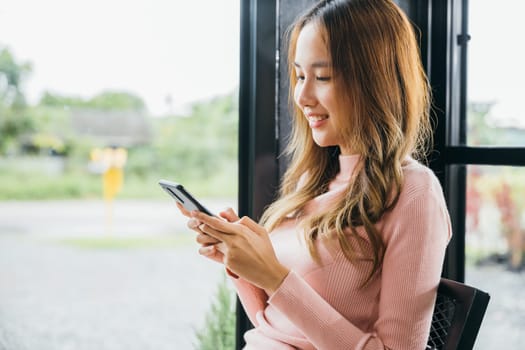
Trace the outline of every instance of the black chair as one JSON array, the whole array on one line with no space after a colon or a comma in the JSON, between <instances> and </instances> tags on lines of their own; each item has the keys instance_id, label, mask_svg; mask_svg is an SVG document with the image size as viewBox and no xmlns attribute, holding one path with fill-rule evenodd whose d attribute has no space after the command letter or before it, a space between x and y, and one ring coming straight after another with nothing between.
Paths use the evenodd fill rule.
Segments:
<instances>
[{"instance_id":1,"label":"black chair","mask_svg":"<svg viewBox=\"0 0 525 350\"><path fill-rule=\"evenodd\" d=\"M432 320L430 334L426 349L429 350L468 350L472 349L487 307L490 297L487 293L465 284L450 280L442 277L438 289L436 302Z\"/></svg>"}]
</instances>

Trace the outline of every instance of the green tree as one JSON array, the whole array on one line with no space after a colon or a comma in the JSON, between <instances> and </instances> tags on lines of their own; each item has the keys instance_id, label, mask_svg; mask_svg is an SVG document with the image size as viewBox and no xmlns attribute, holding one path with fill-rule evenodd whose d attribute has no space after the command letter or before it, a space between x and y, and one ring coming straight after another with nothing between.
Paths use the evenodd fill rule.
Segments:
<instances>
[{"instance_id":1,"label":"green tree","mask_svg":"<svg viewBox=\"0 0 525 350\"><path fill-rule=\"evenodd\" d=\"M93 98L89 100L89 104L94 108L110 110L144 110L146 106L143 100L139 97L131 93L126 92L112 91L107 91L93 97Z\"/></svg>"},{"instance_id":2,"label":"green tree","mask_svg":"<svg viewBox=\"0 0 525 350\"><path fill-rule=\"evenodd\" d=\"M17 63L10 51L6 48L0 48L0 103L5 107L25 107L26 103L24 95L21 89L21 83L32 70L31 63Z\"/></svg>"},{"instance_id":3,"label":"green tree","mask_svg":"<svg viewBox=\"0 0 525 350\"><path fill-rule=\"evenodd\" d=\"M495 106L495 102L476 103L470 102L468 108L467 122L468 132L468 145L477 146L486 145L484 146L505 145L522 146L525 135L525 130L517 126L502 126L495 123L491 114L492 110Z\"/></svg>"},{"instance_id":4,"label":"green tree","mask_svg":"<svg viewBox=\"0 0 525 350\"><path fill-rule=\"evenodd\" d=\"M468 143L471 145L490 145L497 141L499 137L499 133L497 129L489 126L487 122L487 117L494 103L469 103L467 122L468 120Z\"/></svg>"},{"instance_id":5,"label":"green tree","mask_svg":"<svg viewBox=\"0 0 525 350\"><path fill-rule=\"evenodd\" d=\"M45 91L42 96L39 102L39 106L52 107L64 108L65 107L86 107L86 101L82 98L71 96L67 96L49 92L50 91Z\"/></svg>"},{"instance_id":6,"label":"green tree","mask_svg":"<svg viewBox=\"0 0 525 350\"><path fill-rule=\"evenodd\" d=\"M26 101L22 90L21 85L26 76L32 71L30 63L18 63L7 48L0 48L0 154L6 153L14 147L17 138L21 135L29 131L34 129L33 122L26 109Z\"/></svg>"},{"instance_id":7,"label":"green tree","mask_svg":"<svg viewBox=\"0 0 525 350\"><path fill-rule=\"evenodd\" d=\"M238 124L237 101L235 93L194 104L190 116L175 116L159 120L156 126L158 136L154 140L154 151L155 157L162 161L162 169L158 169L168 176L180 179L190 177L194 179L208 179L223 170L233 168L237 163L237 142Z\"/></svg>"},{"instance_id":8,"label":"green tree","mask_svg":"<svg viewBox=\"0 0 525 350\"><path fill-rule=\"evenodd\" d=\"M144 110L146 107L143 99L131 93L119 91L106 91L96 95L93 98L85 99L78 97L60 95L46 91L42 97L39 104L42 106L46 106L63 108L65 106L75 108L80 108L104 110Z\"/></svg>"}]
</instances>

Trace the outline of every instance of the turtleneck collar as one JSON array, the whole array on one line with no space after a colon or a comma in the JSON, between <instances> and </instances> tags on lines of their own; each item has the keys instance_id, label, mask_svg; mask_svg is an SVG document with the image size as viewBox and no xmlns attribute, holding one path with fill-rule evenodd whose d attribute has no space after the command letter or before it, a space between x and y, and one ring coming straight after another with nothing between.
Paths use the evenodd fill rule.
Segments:
<instances>
[{"instance_id":1,"label":"turtleneck collar","mask_svg":"<svg viewBox=\"0 0 525 350\"><path fill-rule=\"evenodd\" d=\"M355 168L358 163L360 159L360 155L356 154L351 155L339 155L339 162L340 170L336 177L338 180L349 181Z\"/></svg>"}]
</instances>

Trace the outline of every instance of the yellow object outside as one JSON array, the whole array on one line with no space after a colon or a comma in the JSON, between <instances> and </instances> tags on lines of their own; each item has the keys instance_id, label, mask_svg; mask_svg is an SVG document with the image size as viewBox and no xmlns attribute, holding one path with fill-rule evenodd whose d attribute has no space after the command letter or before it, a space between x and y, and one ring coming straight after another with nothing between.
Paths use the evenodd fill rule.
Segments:
<instances>
[{"instance_id":1,"label":"yellow object outside","mask_svg":"<svg viewBox=\"0 0 525 350\"><path fill-rule=\"evenodd\" d=\"M122 189L123 181L123 169L121 168L111 167L104 172L103 177L103 195L105 200L112 200L118 193Z\"/></svg>"},{"instance_id":2,"label":"yellow object outside","mask_svg":"<svg viewBox=\"0 0 525 350\"><path fill-rule=\"evenodd\" d=\"M102 149L96 148L91 151L90 156L91 168L98 173L102 173L103 191L103 196L106 203L106 229L110 234L112 230L113 214L113 200L123 187L124 177L124 171L123 169L127 160L127 150L121 147L106 147Z\"/></svg>"},{"instance_id":3,"label":"yellow object outside","mask_svg":"<svg viewBox=\"0 0 525 350\"><path fill-rule=\"evenodd\" d=\"M105 200L113 200L120 191L122 189L124 177L124 166L127 160L127 150L121 147L107 147L102 149L98 148L92 150L90 156L92 162L96 163L98 168L102 174L103 186L103 196Z\"/></svg>"}]
</instances>

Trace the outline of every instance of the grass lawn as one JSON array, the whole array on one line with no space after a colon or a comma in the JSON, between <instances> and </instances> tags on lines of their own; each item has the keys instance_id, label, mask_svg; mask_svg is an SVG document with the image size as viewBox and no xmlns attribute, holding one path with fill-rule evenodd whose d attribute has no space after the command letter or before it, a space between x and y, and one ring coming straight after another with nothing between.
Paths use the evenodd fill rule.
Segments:
<instances>
[{"instance_id":1,"label":"grass lawn","mask_svg":"<svg viewBox=\"0 0 525 350\"><path fill-rule=\"evenodd\" d=\"M34 173L3 172L0 168L0 200L35 200L58 199L85 199L102 198L102 176L82 173L68 173L56 176ZM217 176L211 177L205 181L197 179L173 179L169 176L169 180L176 180L182 183L195 195L201 197L229 197L236 196L236 180L224 174L218 174ZM165 198L166 194L161 189L158 183L160 176L151 176L144 178L125 175L122 189L116 196L120 199L154 199Z\"/></svg>"},{"instance_id":2,"label":"grass lawn","mask_svg":"<svg viewBox=\"0 0 525 350\"><path fill-rule=\"evenodd\" d=\"M86 237L64 238L56 238L49 240L49 241L82 249L91 249L95 250L106 249L174 249L187 247L195 243L193 235L183 234L177 234L177 235L150 237L116 237L112 236L104 237Z\"/></svg>"}]
</instances>

